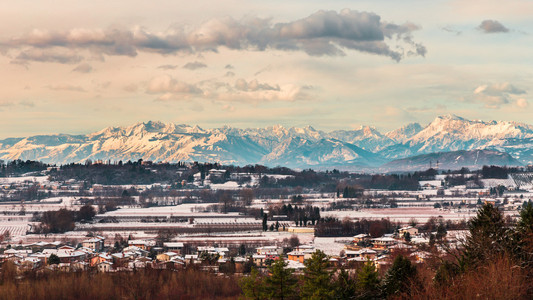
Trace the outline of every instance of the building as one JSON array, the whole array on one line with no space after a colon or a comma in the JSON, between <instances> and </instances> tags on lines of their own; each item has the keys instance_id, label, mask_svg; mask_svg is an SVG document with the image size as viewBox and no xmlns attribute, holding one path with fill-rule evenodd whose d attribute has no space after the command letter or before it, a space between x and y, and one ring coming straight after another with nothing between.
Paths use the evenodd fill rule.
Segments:
<instances>
[{"instance_id":1,"label":"building","mask_svg":"<svg viewBox=\"0 0 533 300\"><path fill-rule=\"evenodd\" d=\"M104 248L104 243L105 239L103 237L97 236L99 237L96 237L89 239L83 241L82 244L83 247L91 249L95 251L102 251Z\"/></svg>"}]
</instances>

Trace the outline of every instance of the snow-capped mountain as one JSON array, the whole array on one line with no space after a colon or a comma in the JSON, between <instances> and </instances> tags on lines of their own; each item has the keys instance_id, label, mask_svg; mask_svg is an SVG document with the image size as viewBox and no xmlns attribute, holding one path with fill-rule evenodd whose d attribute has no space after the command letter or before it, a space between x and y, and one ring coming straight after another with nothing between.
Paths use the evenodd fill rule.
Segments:
<instances>
[{"instance_id":1,"label":"snow-capped mountain","mask_svg":"<svg viewBox=\"0 0 533 300\"><path fill-rule=\"evenodd\" d=\"M533 145L533 126L520 123L505 121L494 121L486 122L478 120L467 120L454 115L447 115L438 117L423 129L405 141L389 147L381 151L380 154L387 158L392 159L408 157L413 155L447 151L470 150L481 149L496 150L508 153L523 163L533 163L533 155L531 148Z\"/></svg>"},{"instance_id":2,"label":"snow-capped mountain","mask_svg":"<svg viewBox=\"0 0 533 300\"><path fill-rule=\"evenodd\" d=\"M180 161L206 161L240 165L259 163L272 166L279 165L298 168L340 166L369 168L379 166L389 161L422 154L467 150L492 150L509 154L523 164L533 163L533 126L516 122L468 120L452 115L438 117L424 128L416 122L382 135L375 127L365 126L352 130L321 131L309 126L301 128L294 127L288 128L279 125L263 128L241 129L227 126L211 129L181 124L154 122L139 123L125 127L111 127L86 135L44 135L0 140L0 160L36 160L59 164L92 160L143 160L175 162ZM505 157L500 164L512 161Z\"/></svg>"},{"instance_id":3,"label":"snow-capped mountain","mask_svg":"<svg viewBox=\"0 0 533 300\"><path fill-rule=\"evenodd\" d=\"M368 151L375 152L381 150L386 147L397 143L394 140L380 133L376 128L368 126L362 126L357 129L353 130L337 130L329 133L330 136L339 140L356 145Z\"/></svg>"},{"instance_id":4,"label":"snow-capped mountain","mask_svg":"<svg viewBox=\"0 0 533 300\"><path fill-rule=\"evenodd\" d=\"M396 143L402 143L417 134L424 129L423 128L419 123L411 123L398 129L389 132L384 135L391 139Z\"/></svg>"}]
</instances>

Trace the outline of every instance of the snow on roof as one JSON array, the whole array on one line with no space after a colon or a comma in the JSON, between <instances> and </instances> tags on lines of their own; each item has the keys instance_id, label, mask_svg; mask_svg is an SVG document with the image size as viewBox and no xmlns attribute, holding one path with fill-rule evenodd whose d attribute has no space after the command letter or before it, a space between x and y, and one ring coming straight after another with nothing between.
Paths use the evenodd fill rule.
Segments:
<instances>
[{"instance_id":1,"label":"snow on roof","mask_svg":"<svg viewBox=\"0 0 533 300\"><path fill-rule=\"evenodd\" d=\"M166 242L162 244L165 246L163 247L176 248L180 248L184 247L184 244L181 242Z\"/></svg>"}]
</instances>

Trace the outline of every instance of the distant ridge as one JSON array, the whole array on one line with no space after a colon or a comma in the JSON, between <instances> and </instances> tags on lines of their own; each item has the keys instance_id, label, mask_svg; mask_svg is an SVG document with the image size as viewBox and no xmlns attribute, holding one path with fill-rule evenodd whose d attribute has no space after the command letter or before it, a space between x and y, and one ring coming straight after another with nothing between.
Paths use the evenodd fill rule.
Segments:
<instances>
[{"instance_id":1,"label":"distant ridge","mask_svg":"<svg viewBox=\"0 0 533 300\"><path fill-rule=\"evenodd\" d=\"M383 134L373 127L365 126L350 130L339 130L328 132L317 130L310 126L285 128L279 125L262 128L243 129L226 126L220 128L208 129L182 124L155 122L143 122L124 127L109 127L87 135L41 135L22 138L11 138L0 140L0 160L38 160L49 163L62 164L90 160L144 160L173 162L182 161L204 161L240 165L252 164L279 165L296 168L320 168L373 169L383 165L403 169L411 169L420 163L420 158L405 161L401 159L424 154L462 151L485 150L494 152L482 152L482 156L487 156L487 161L496 164L533 164L533 126L517 122L468 120L454 115L437 116L428 126L413 123ZM479 165L470 154L464 153L464 165ZM509 156L498 156L495 152L504 153Z\"/></svg>"},{"instance_id":2,"label":"distant ridge","mask_svg":"<svg viewBox=\"0 0 533 300\"><path fill-rule=\"evenodd\" d=\"M384 171L420 171L429 169L431 167L440 170L457 170L463 168L468 168L472 170L479 169L486 165L515 166L520 166L524 165L507 153L491 150L458 150L460 151L442 152L419 155L392 161L385 164L380 168Z\"/></svg>"}]
</instances>

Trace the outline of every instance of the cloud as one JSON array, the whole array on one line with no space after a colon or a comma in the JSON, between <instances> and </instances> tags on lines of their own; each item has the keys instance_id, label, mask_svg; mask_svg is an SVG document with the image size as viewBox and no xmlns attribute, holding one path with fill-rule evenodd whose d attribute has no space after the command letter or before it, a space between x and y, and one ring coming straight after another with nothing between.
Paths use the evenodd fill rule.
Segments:
<instances>
[{"instance_id":1,"label":"cloud","mask_svg":"<svg viewBox=\"0 0 533 300\"><path fill-rule=\"evenodd\" d=\"M224 104L222 108L224 111L233 112L235 111L235 107L227 104L225 106Z\"/></svg>"},{"instance_id":2,"label":"cloud","mask_svg":"<svg viewBox=\"0 0 533 300\"><path fill-rule=\"evenodd\" d=\"M516 105L520 108L526 108L530 105L529 104L527 100L523 98L520 98L516 100Z\"/></svg>"},{"instance_id":3,"label":"cloud","mask_svg":"<svg viewBox=\"0 0 533 300\"><path fill-rule=\"evenodd\" d=\"M217 52L220 47L236 50L261 51L270 50L289 51L302 51L312 56L342 56L348 50L370 53L389 57L397 61L411 55L425 56L427 49L421 44L413 41L412 32L421 28L411 23L398 24L383 22L378 14L367 12L360 12L348 9L337 11L319 11L307 17L295 21L283 23L272 23L270 19L248 18L237 20L230 17L213 19L197 26L177 26L162 32L152 32L144 28L139 27L132 29L117 28L99 29L74 29L63 31L34 30L24 35L5 40L0 40L0 47L4 53L16 52L18 61L36 61L66 63L78 63L83 57L77 53L84 50L89 51L92 56L117 55L135 57L139 51L157 53L164 55L182 53L196 53L206 51ZM26 51L47 51L51 49L60 49L74 52L69 55L32 55ZM394 46L389 45L392 40Z\"/></svg>"},{"instance_id":4,"label":"cloud","mask_svg":"<svg viewBox=\"0 0 533 300\"><path fill-rule=\"evenodd\" d=\"M194 70L202 68L206 68L207 66L207 65L201 62L196 61L194 62L189 62L184 65L183 68L191 70Z\"/></svg>"},{"instance_id":5,"label":"cloud","mask_svg":"<svg viewBox=\"0 0 533 300\"><path fill-rule=\"evenodd\" d=\"M498 83L487 85L481 85L477 87L474 91L474 99L479 102L483 103L485 107L490 108L498 108L502 105L511 103L511 100L515 98L519 95L526 94L526 91L518 88L511 84L507 82L503 83ZM523 100L521 103L524 104Z\"/></svg>"},{"instance_id":6,"label":"cloud","mask_svg":"<svg viewBox=\"0 0 533 300\"><path fill-rule=\"evenodd\" d=\"M233 77L237 74L233 73L235 72L229 71L225 73L224 77Z\"/></svg>"},{"instance_id":7,"label":"cloud","mask_svg":"<svg viewBox=\"0 0 533 300\"><path fill-rule=\"evenodd\" d=\"M20 106L29 107L34 107L35 105L36 104L32 101L24 100L20 102L19 103Z\"/></svg>"},{"instance_id":8,"label":"cloud","mask_svg":"<svg viewBox=\"0 0 533 300\"><path fill-rule=\"evenodd\" d=\"M195 85L186 83L175 79L168 75L164 75L152 79L149 83L146 92L150 94L162 94L159 100L168 100L173 98L176 94L183 95L196 95L201 94L204 92Z\"/></svg>"},{"instance_id":9,"label":"cloud","mask_svg":"<svg viewBox=\"0 0 533 300\"><path fill-rule=\"evenodd\" d=\"M27 100L23 100L19 102L7 101L0 101L0 111L2 111L2 108L13 108L19 106L17 107L31 108L35 106L34 102Z\"/></svg>"},{"instance_id":10,"label":"cloud","mask_svg":"<svg viewBox=\"0 0 533 300\"><path fill-rule=\"evenodd\" d=\"M170 65L166 64L168 65L161 65L157 67L158 69L169 70L173 70L177 68L179 66L175 65Z\"/></svg>"},{"instance_id":11,"label":"cloud","mask_svg":"<svg viewBox=\"0 0 533 300\"><path fill-rule=\"evenodd\" d=\"M312 98L309 92L315 88L309 86L300 86L292 84L286 84L282 85L276 84L262 83L255 79L250 80L238 79L231 83L217 80L207 80L194 83L189 83L178 80L168 75L165 75L154 78L147 84L146 93L158 95L156 100L161 101L176 100L180 100L192 98L199 98L229 102L241 101L250 102L273 101L292 101Z\"/></svg>"},{"instance_id":12,"label":"cloud","mask_svg":"<svg viewBox=\"0 0 533 300\"><path fill-rule=\"evenodd\" d=\"M481 23L478 27L478 29L485 33L504 33L509 32L509 29L499 22L495 20L485 20L481 22Z\"/></svg>"},{"instance_id":13,"label":"cloud","mask_svg":"<svg viewBox=\"0 0 533 300\"><path fill-rule=\"evenodd\" d=\"M91 65L87 63L82 63L72 70L72 71L76 72L85 73L90 73L93 69Z\"/></svg>"},{"instance_id":14,"label":"cloud","mask_svg":"<svg viewBox=\"0 0 533 300\"><path fill-rule=\"evenodd\" d=\"M49 62L65 64L74 64L78 63L83 60L83 57L79 55L74 51L68 49L58 48L49 48L43 49L35 48L31 48L22 51L18 53L16 57L12 61L12 63L25 65L29 62Z\"/></svg>"},{"instance_id":15,"label":"cloud","mask_svg":"<svg viewBox=\"0 0 533 300\"><path fill-rule=\"evenodd\" d=\"M123 87L123 90L129 92L133 93L137 91L138 89L138 88L137 84L133 83L128 85L127 85Z\"/></svg>"},{"instance_id":16,"label":"cloud","mask_svg":"<svg viewBox=\"0 0 533 300\"><path fill-rule=\"evenodd\" d=\"M449 26L445 26L445 27L440 28L444 31L455 34L456 35L461 35L462 33L462 31L452 28L454 27Z\"/></svg>"},{"instance_id":17,"label":"cloud","mask_svg":"<svg viewBox=\"0 0 533 300\"><path fill-rule=\"evenodd\" d=\"M234 68L231 64L227 64L225 67L225 69L234 69Z\"/></svg>"},{"instance_id":18,"label":"cloud","mask_svg":"<svg viewBox=\"0 0 533 300\"><path fill-rule=\"evenodd\" d=\"M237 79L234 86L237 90L244 91L257 91L261 90L268 91L266 90L276 91L280 91L280 87L278 85L274 86L264 83L260 83L255 79L252 80L248 82L246 80L242 79Z\"/></svg>"},{"instance_id":19,"label":"cloud","mask_svg":"<svg viewBox=\"0 0 533 300\"><path fill-rule=\"evenodd\" d=\"M58 85L48 85L47 88L51 89L49 90L60 91L65 91L82 92L86 92L86 90L80 86L76 86L67 84L60 84Z\"/></svg>"},{"instance_id":20,"label":"cloud","mask_svg":"<svg viewBox=\"0 0 533 300\"><path fill-rule=\"evenodd\" d=\"M0 101L0 107L9 107L14 105L14 103L10 101Z\"/></svg>"}]
</instances>

